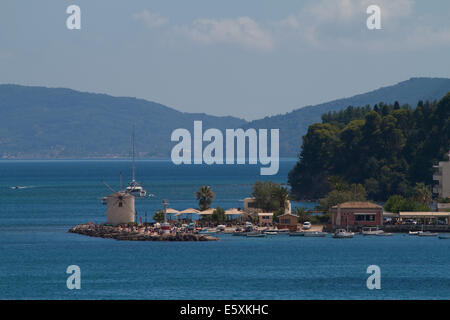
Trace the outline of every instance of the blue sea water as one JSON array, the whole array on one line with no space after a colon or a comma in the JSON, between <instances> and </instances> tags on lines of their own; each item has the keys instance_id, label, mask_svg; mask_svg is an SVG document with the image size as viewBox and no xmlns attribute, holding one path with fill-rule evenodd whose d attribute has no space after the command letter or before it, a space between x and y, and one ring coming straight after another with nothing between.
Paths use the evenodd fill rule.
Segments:
<instances>
[{"instance_id":1,"label":"blue sea water","mask_svg":"<svg viewBox=\"0 0 450 320\"><path fill-rule=\"evenodd\" d=\"M100 181L105 181L115 189L119 189L119 172L124 172L124 182L130 179L130 165L128 161L68 161L0 161L0 299L446 299L450 298L450 241L431 237L412 237L405 235L395 235L391 237L356 237L352 239L314 238L279 236L252 239L222 235L218 242L129 242L87 237L66 232L71 226L88 221L104 222L104 209L99 200L110 192ZM155 198L137 201L136 207L141 217L147 211L149 216L161 206L161 198L167 198L172 208L179 209L197 206L193 195L200 185L211 185L216 194L214 205L225 207L242 207L242 199L250 195L253 183L257 180L267 179L286 184L288 172L296 160L282 160L278 176L261 178L258 166L174 166L170 161L139 161L137 175L148 191L154 194ZM77 264L81 269L81 290L69 290L66 286L66 267ZM381 269L381 290L369 290L366 285L368 265L378 265ZM298 206L313 207L314 203L297 203ZM15 185L27 186L23 189L11 190Z\"/></svg>"}]
</instances>

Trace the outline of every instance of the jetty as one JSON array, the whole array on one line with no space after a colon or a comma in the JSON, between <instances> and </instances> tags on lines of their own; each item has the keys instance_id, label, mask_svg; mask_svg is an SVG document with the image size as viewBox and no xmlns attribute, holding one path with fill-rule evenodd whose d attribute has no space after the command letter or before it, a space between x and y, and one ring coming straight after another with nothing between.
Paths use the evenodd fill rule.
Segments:
<instances>
[{"instance_id":1,"label":"jetty","mask_svg":"<svg viewBox=\"0 0 450 320\"><path fill-rule=\"evenodd\" d=\"M123 241L217 241L217 238L206 235L182 232L170 233L160 233L152 227L144 226L112 226L101 224L86 223L88 224L81 224L69 229L68 233L75 233L92 237L96 237L108 239L113 239Z\"/></svg>"}]
</instances>

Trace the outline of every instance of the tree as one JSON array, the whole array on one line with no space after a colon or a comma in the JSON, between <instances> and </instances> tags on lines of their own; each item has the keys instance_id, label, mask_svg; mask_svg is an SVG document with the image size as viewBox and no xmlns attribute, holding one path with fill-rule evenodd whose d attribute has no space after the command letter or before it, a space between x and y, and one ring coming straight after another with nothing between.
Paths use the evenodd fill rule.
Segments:
<instances>
[{"instance_id":1,"label":"tree","mask_svg":"<svg viewBox=\"0 0 450 320\"><path fill-rule=\"evenodd\" d=\"M286 187L276 186L272 191L272 196L278 203L278 207L284 209L286 209L288 205L289 196L289 192Z\"/></svg>"},{"instance_id":2,"label":"tree","mask_svg":"<svg viewBox=\"0 0 450 320\"><path fill-rule=\"evenodd\" d=\"M311 214L305 210L305 208L301 207L303 208L295 208L294 213L296 215L299 217L299 223L303 223L311 220Z\"/></svg>"},{"instance_id":3,"label":"tree","mask_svg":"<svg viewBox=\"0 0 450 320\"><path fill-rule=\"evenodd\" d=\"M339 191L330 177L338 177L340 183L355 184L364 184L371 199L383 201L395 194L408 197L412 194L422 198L420 202L425 203L428 197L424 189L413 191L417 183L432 184L433 163L444 160L450 145L450 92L438 102L419 102L414 110L408 105L378 103L372 111L370 107L350 107L338 112L330 112L322 116L322 122L311 125L303 139L302 149L297 163L289 173L288 182L291 187L291 197L300 200L315 200L323 198L333 190Z\"/></svg>"},{"instance_id":4,"label":"tree","mask_svg":"<svg viewBox=\"0 0 450 320\"><path fill-rule=\"evenodd\" d=\"M271 181L266 181L262 182L258 181L254 183L252 195L255 199L256 203L256 207L263 210L267 212L274 212L280 209L284 210L286 208L289 195L288 190L280 185Z\"/></svg>"},{"instance_id":5,"label":"tree","mask_svg":"<svg viewBox=\"0 0 450 320\"><path fill-rule=\"evenodd\" d=\"M398 213L401 211L428 211L430 210L428 206L418 202L414 201L414 199L408 198L404 198L403 196L399 195L393 195L387 200L384 207L386 211L391 212Z\"/></svg>"},{"instance_id":6,"label":"tree","mask_svg":"<svg viewBox=\"0 0 450 320\"><path fill-rule=\"evenodd\" d=\"M159 210L156 211L153 216L153 220L157 222L160 222L164 221L164 210L159 209Z\"/></svg>"},{"instance_id":7,"label":"tree","mask_svg":"<svg viewBox=\"0 0 450 320\"><path fill-rule=\"evenodd\" d=\"M199 202L199 207L201 211L203 211L209 208L212 202L212 201L215 197L215 195L210 186L201 186L197 192L195 194L196 198Z\"/></svg>"},{"instance_id":8,"label":"tree","mask_svg":"<svg viewBox=\"0 0 450 320\"><path fill-rule=\"evenodd\" d=\"M432 198L432 193L429 187L425 186L425 184L423 183L416 183L416 185L414 188L413 194L413 198L415 201L424 205L428 205L431 202Z\"/></svg>"},{"instance_id":9,"label":"tree","mask_svg":"<svg viewBox=\"0 0 450 320\"><path fill-rule=\"evenodd\" d=\"M225 210L223 208L217 207L213 212L213 213L211 216L211 220L216 223L219 224L221 224L225 222L226 220Z\"/></svg>"},{"instance_id":10,"label":"tree","mask_svg":"<svg viewBox=\"0 0 450 320\"><path fill-rule=\"evenodd\" d=\"M333 190L324 198L319 201L319 209L325 212L329 211L331 207L344 202L353 201L366 201L366 192L364 188L361 184L353 184L341 189L337 189Z\"/></svg>"}]
</instances>

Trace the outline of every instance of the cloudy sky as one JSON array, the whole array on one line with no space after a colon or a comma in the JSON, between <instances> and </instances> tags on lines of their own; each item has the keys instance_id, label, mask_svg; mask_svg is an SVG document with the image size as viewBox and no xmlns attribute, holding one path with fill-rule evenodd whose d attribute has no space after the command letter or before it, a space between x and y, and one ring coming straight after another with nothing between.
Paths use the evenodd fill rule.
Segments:
<instances>
[{"instance_id":1,"label":"cloudy sky","mask_svg":"<svg viewBox=\"0 0 450 320\"><path fill-rule=\"evenodd\" d=\"M67 87L84 91L106 93L117 96L133 96L158 102L185 112L202 112L218 115L231 115L251 119L287 112L299 107L357 94L418 76L450 77L450 22L448 18L450 0L421 1L417 0L314 0L310 1L288 0L154 0L150 1L74 0L32 1L2 0L0 4L0 83L12 83L56 87ZM67 30L66 25L66 7L74 3L81 7L81 30ZM367 7L374 3L381 7L381 30L368 30L366 26Z\"/></svg>"}]
</instances>

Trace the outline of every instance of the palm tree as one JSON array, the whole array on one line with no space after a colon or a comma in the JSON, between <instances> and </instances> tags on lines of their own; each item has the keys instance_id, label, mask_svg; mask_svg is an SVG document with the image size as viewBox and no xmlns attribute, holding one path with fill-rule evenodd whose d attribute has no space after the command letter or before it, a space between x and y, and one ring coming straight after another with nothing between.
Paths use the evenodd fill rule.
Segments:
<instances>
[{"instance_id":1,"label":"palm tree","mask_svg":"<svg viewBox=\"0 0 450 320\"><path fill-rule=\"evenodd\" d=\"M215 197L215 195L210 186L201 186L197 192L195 194L196 198L199 202L199 207L201 211L205 210L209 208L212 202L212 201Z\"/></svg>"},{"instance_id":2,"label":"palm tree","mask_svg":"<svg viewBox=\"0 0 450 320\"><path fill-rule=\"evenodd\" d=\"M287 205L288 207L289 191L284 187L279 187L274 190L272 195L275 201L276 201L280 208L286 209Z\"/></svg>"},{"instance_id":3,"label":"palm tree","mask_svg":"<svg viewBox=\"0 0 450 320\"><path fill-rule=\"evenodd\" d=\"M303 223L310 220L311 216L305 209L306 208L297 208L299 207L295 208L294 214L298 216L299 218L299 222L302 223Z\"/></svg>"}]
</instances>

